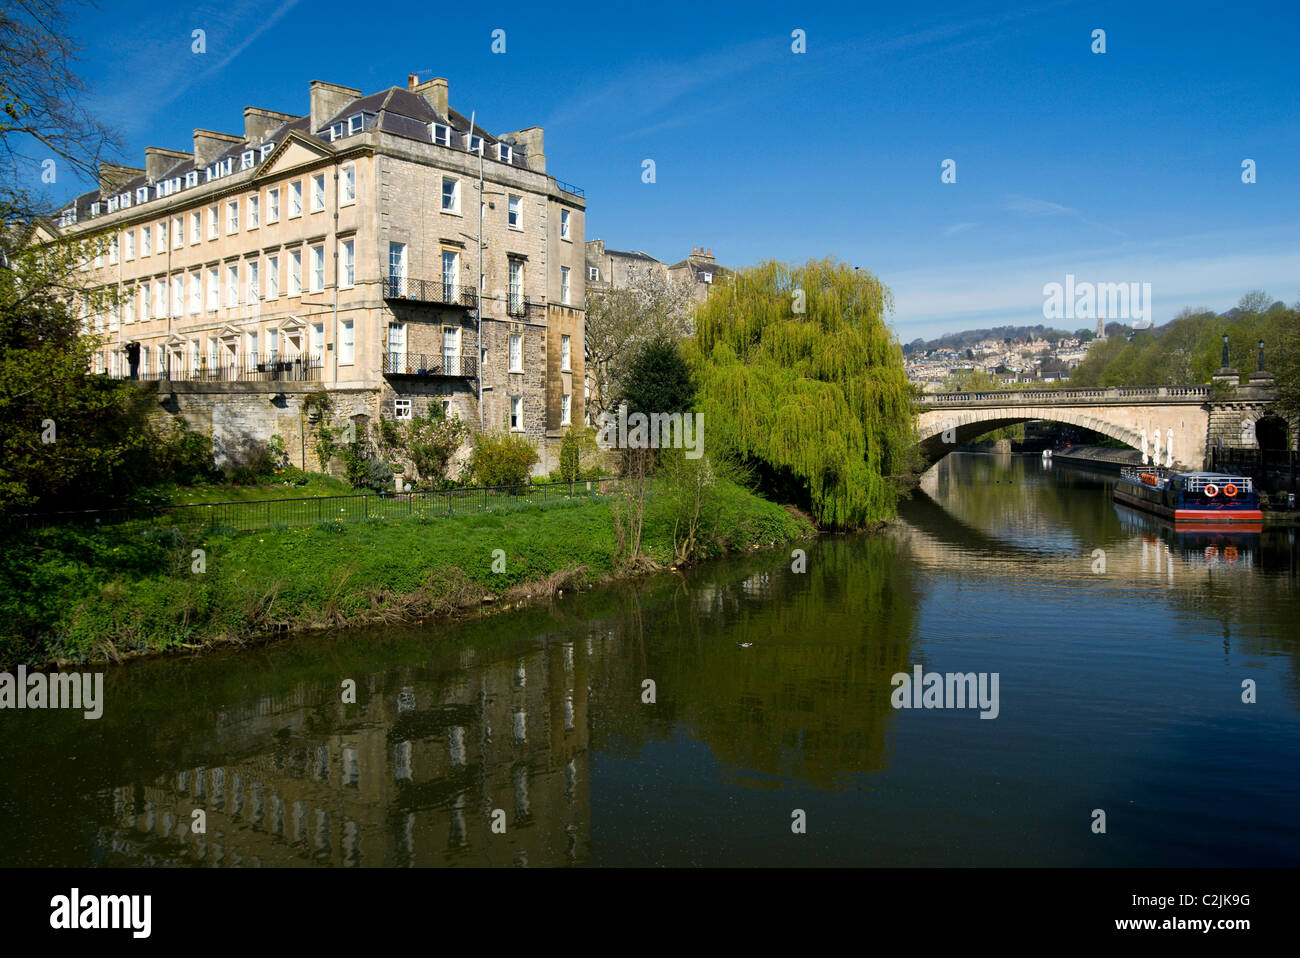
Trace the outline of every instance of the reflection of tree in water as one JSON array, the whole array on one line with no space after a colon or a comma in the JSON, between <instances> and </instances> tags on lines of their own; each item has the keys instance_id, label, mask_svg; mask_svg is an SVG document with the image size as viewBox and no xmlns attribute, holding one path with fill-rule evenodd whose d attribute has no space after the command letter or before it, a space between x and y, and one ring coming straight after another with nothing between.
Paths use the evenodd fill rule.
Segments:
<instances>
[{"instance_id":1,"label":"reflection of tree in water","mask_svg":"<svg viewBox=\"0 0 1300 958\"><path fill-rule=\"evenodd\" d=\"M611 713L658 725L659 736L668 717L709 746L720 762L763 775L790 777L829 787L855 774L883 768L892 674L909 670L913 616L918 600L907 563L899 562L896 543L884 537L830 537L806 544L807 572L794 574L787 554L768 554L714 566L685 578L673 601L650 604L629 596L619 631L644 629L647 676L658 683L658 705L639 705L641 675L627 677L623 694L609 688L617 707ZM626 726L602 730L597 723L592 744L604 749L610 735L635 740Z\"/></svg>"}]
</instances>

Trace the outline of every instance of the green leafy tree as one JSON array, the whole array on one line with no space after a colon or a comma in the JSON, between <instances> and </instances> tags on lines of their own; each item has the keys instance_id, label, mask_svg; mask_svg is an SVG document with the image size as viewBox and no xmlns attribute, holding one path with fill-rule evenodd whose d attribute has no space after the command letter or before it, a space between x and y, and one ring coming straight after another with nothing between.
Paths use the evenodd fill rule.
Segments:
<instances>
[{"instance_id":1,"label":"green leafy tree","mask_svg":"<svg viewBox=\"0 0 1300 958\"><path fill-rule=\"evenodd\" d=\"M485 486L517 486L527 483L530 470L538 460L538 454L530 442L523 436L504 432L485 432L475 435L473 451L467 467L467 477L474 483Z\"/></svg>"},{"instance_id":2,"label":"green leafy tree","mask_svg":"<svg viewBox=\"0 0 1300 958\"><path fill-rule=\"evenodd\" d=\"M749 469L769 491L802 499L822 525L850 528L893 516L900 488L913 480L916 469L911 389L905 375L900 346L883 318L892 307L892 294L873 274L827 259L794 266L772 261L738 273L733 281L714 291L697 314L697 335L685 345L699 388L697 404L704 416L707 448L715 443Z\"/></svg>"},{"instance_id":3,"label":"green leafy tree","mask_svg":"<svg viewBox=\"0 0 1300 958\"><path fill-rule=\"evenodd\" d=\"M675 342L665 337L657 337L641 345L630 361L624 375L619 399L620 405L626 405L629 413L682 413L690 410L694 403L696 392L691 370Z\"/></svg>"}]
</instances>

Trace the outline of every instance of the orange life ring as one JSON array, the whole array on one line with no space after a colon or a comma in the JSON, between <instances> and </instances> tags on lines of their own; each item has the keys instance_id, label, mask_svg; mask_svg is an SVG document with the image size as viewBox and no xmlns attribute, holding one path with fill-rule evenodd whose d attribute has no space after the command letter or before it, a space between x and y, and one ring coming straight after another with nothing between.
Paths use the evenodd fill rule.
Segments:
<instances>
[{"instance_id":1,"label":"orange life ring","mask_svg":"<svg viewBox=\"0 0 1300 958\"><path fill-rule=\"evenodd\" d=\"M1229 483L1224 486L1223 491L1224 495L1229 498L1237 496L1238 488L1233 483Z\"/></svg>"},{"instance_id":2,"label":"orange life ring","mask_svg":"<svg viewBox=\"0 0 1300 958\"><path fill-rule=\"evenodd\" d=\"M1230 546L1224 548L1223 553L1224 558L1229 561L1236 561L1238 557L1238 551L1236 547Z\"/></svg>"},{"instance_id":3,"label":"orange life ring","mask_svg":"<svg viewBox=\"0 0 1300 958\"><path fill-rule=\"evenodd\" d=\"M1204 486L1203 490L1205 495L1212 498L1218 495L1218 487L1211 483Z\"/></svg>"}]
</instances>

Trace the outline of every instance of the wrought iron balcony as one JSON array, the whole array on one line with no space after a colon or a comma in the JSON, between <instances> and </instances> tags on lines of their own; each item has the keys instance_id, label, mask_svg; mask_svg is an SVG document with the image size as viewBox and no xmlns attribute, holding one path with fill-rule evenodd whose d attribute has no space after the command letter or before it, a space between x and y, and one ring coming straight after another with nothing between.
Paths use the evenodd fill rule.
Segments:
<instances>
[{"instance_id":1,"label":"wrought iron balcony","mask_svg":"<svg viewBox=\"0 0 1300 958\"><path fill-rule=\"evenodd\" d=\"M472 309L477 305L477 293L473 286L444 283L440 280L429 280L395 277L390 277L384 281L384 297L389 300L400 300L460 307Z\"/></svg>"},{"instance_id":2,"label":"wrought iron balcony","mask_svg":"<svg viewBox=\"0 0 1300 958\"><path fill-rule=\"evenodd\" d=\"M519 296L511 294L506 298L506 315L517 317L523 317L529 314L544 309L544 303L529 298L525 296Z\"/></svg>"},{"instance_id":3,"label":"wrought iron balcony","mask_svg":"<svg viewBox=\"0 0 1300 958\"><path fill-rule=\"evenodd\" d=\"M221 357L200 357L196 364L190 356L168 356L161 368L144 368L144 363L137 363L134 369L130 364L128 351L124 349L121 363L114 378L149 381L268 382L296 382L317 381L322 378L323 359L318 355L287 355L271 352L260 355L243 353Z\"/></svg>"},{"instance_id":4,"label":"wrought iron balcony","mask_svg":"<svg viewBox=\"0 0 1300 958\"><path fill-rule=\"evenodd\" d=\"M437 377L467 377L472 378L477 375L477 362L475 357L467 355L461 356L442 354L417 354L388 352L384 354L384 375Z\"/></svg>"}]
</instances>

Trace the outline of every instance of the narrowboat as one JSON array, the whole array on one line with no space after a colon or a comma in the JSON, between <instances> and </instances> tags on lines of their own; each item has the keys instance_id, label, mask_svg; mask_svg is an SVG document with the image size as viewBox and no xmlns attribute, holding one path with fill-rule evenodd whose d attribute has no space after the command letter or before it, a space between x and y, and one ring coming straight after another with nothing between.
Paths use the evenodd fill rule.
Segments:
<instances>
[{"instance_id":1,"label":"narrowboat","mask_svg":"<svg viewBox=\"0 0 1300 958\"><path fill-rule=\"evenodd\" d=\"M1117 501L1171 520L1180 525L1188 523L1215 525L1226 523L1263 523L1258 494L1250 477L1208 472L1173 472L1157 466L1123 467L1113 492L1113 498Z\"/></svg>"}]
</instances>

